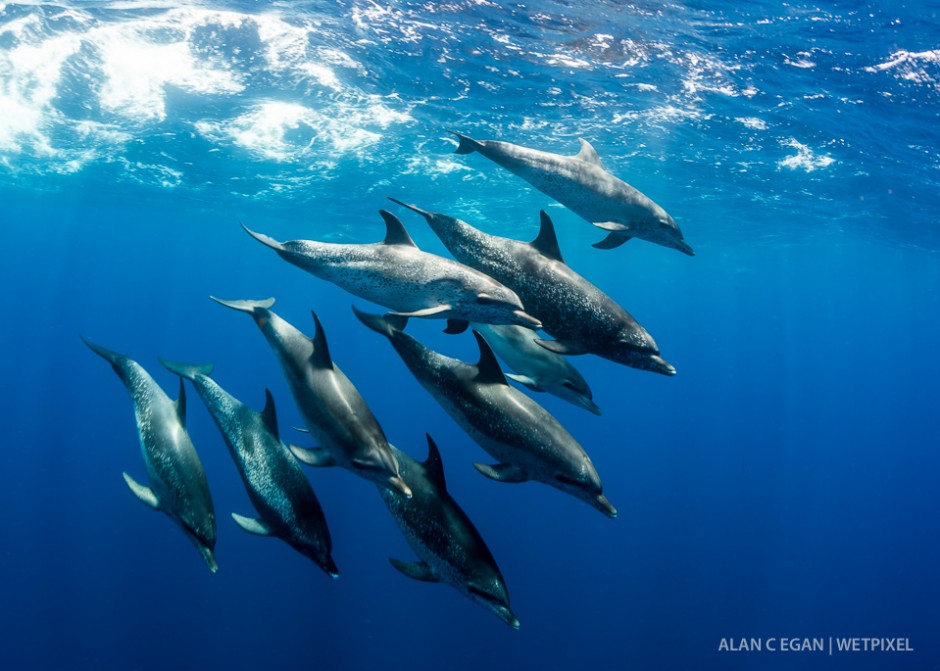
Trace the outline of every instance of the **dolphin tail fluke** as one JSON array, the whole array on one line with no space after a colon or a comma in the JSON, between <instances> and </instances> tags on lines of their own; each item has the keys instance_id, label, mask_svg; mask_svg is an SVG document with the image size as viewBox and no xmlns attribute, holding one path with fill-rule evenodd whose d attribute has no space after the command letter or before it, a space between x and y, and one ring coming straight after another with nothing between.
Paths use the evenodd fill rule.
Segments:
<instances>
[{"instance_id":1,"label":"dolphin tail fluke","mask_svg":"<svg viewBox=\"0 0 940 671\"><path fill-rule=\"evenodd\" d=\"M407 324L408 318L404 316L389 313L384 316L362 312L353 306L353 310L358 319L369 328L391 339L397 333L403 331Z\"/></svg>"},{"instance_id":2,"label":"dolphin tail fluke","mask_svg":"<svg viewBox=\"0 0 940 671\"><path fill-rule=\"evenodd\" d=\"M193 381L197 375L202 375L207 376L211 375L213 368L213 364L186 364L172 361L159 357L160 363L166 368L172 372L180 376Z\"/></svg>"},{"instance_id":3,"label":"dolphin tail fluke","mask_svg":"<svg viewBox=\"0 0 940 671\"><path fill-rule=\"evenodd\" d=\"M275 240L269 236L259 233L253 231L243 224L242 223L242 228L251 236L263 244L276 250L282 250L284 246L282 243Z\"/></svg>"},{"instance_id":4,"label":"dolphin tail fluke","mask_svg":"<svg viewBox=\"0 0 940 671\"><path fill-rule=\"evenodd\" d=\"M480 142L469 137L453 131L447 131L459 139L459 144L454 153L459 154L468 154L479 150L482 146Z\"/></svg>"},{"instance_id":5,"label":"dolphin tail fluke","mask_svg":"<svg viewBox=\"0 0 940 671\"><path fill-rule=\"evenodd\" d=\"M81 337L82 341L93 351L103 358L110 362L111 364L115 364L126 356L107 349L101 346L91 342L83 337Z\"/></svg>"},{"instance_id":6,"label":"dolphin tail fluke","mask_svg":"<svg viewBox=\"0 0 940 671\"><path fill-rule=\"evenodd\" d=\"M236 310L253 314L256 309L269 309L274 305L275 301L273 297L263 300L224 300L210 295L211 299L220 304Z\"/></svg>"}]
</instances>

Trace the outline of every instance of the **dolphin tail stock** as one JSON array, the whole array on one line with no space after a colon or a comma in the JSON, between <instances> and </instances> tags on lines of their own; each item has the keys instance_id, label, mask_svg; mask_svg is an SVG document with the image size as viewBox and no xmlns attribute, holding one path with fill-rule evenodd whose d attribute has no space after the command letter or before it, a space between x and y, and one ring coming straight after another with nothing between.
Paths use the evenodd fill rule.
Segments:
<instances>
[{"instance_id":1,"label":"dolphin tail stock","mask_svg":"<svg viewBox=\"0 0 940 671\"><path fill-rule=\"evenodd\" d=\"M162 357L158 357L161 364L170 371L182 377L193 381L197 375L203 375L208 377L213 371L213 364L187 364L168 360Z\"/></svg>"},{"instance_id":2,"label":"dolphin tail stock","mask_svg":"<svg viewBox=\"0 0 940 671\"><path fill-rule=\"evenodd\" d=\"M458 138L459 144L454 153L459 154L467 154L472 153L481 149L483 145L478 141L457 132L448 130L448 132Z\"/></svg>"},{"instance_id":3,"label":"dolphin tail stock","mask_svg":"<svg viewBox=\"0 0 940 671\"><path fill-rule=\"evenodd\" d=\"M406 326L408 321L407 317L402 316L389 313L383 316L375 314L366 313L353 306L352 309L358 319L369 328L389 338L393 337L398 333L402 332Z\"/></svg>"},{"instance_id":4,"label":"dolphin tail stock","mask_svg":"<svg viewBox=\"0 0 940 671\"><path fill-rule=\"evenodd\" d=\"M265 310L269 309L274 305L275 301L273 297L262 300L224 300L210 295L210 299L222 305L233 309L251 314L257 309L261 309Z\"/></svg>"}]
</instances>

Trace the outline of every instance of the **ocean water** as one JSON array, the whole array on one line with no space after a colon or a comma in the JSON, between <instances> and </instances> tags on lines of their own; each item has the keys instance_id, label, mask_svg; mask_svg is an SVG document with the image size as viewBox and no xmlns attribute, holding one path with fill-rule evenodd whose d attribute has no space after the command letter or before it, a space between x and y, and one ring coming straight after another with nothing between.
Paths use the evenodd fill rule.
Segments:
<instances>
[{"instance_id":1,"label":"ocean water","mask_svg":"<svg viewBox=\"0 0 940 671\"><path fill-rule=\"evenodd\" d=\"M0 282L4 291L2 378L0 665L6 669L626 669L940 669L940 523L937 409L940 389L940 3L488 1L116 2L0 3ZM389 203L387 195L459 217L491 233L531 240L543 207L554 217L566 261L622 304L652 334L678 374L670 379L589 356L573 358L605 413L599 418L545 394L535 396L587 449L620 516L613 521L571 497L539 484L499 484L479 476L470 462L490 459L412 378L389 344L356 321L349 307L379 309L285 263L244 234L239 223L281 239L375 242L385 234L377 209L398 211L420 248L447 253L422 219ZM478 527L502 570L522 629L515 631L447 586L414 582L394 571L386 557L414 558L373 487L340 469L306 470L328 517L341 577L334 582L282 542L250 536L237 528L228 513L254 514L231 459L198 397L190 389L188 427L205 466L218 515L218 574L212 575L177 528L133 499L120 472L146 479L128 394L106 364L82 345L80 335L136 358L174 398L178 382L156 358L215 363L215 380L259 410L267 387L275 394L283 436L303 445L299 417L273 354L249 319L210 302L210 296L277 299L276 311L312 335L311 308L322 318L334 358L361 391L395 446L423 460L429 432L441 448L450 491ZM637 240L610 252L591 248L603 233L480 155L456 156L447 129L570 155L589 139L609 170L650 196L677 220L696 257ZM442 335L439 321L410 324L409 333L453 356L476 360L472 337ZM904 638L913 652L828 652L829 641L853 637ZM824 652L780 652L780 639L823 639ZM724 651L744 638L761 640L762 651Z\"/></svg>"}]
</instances>

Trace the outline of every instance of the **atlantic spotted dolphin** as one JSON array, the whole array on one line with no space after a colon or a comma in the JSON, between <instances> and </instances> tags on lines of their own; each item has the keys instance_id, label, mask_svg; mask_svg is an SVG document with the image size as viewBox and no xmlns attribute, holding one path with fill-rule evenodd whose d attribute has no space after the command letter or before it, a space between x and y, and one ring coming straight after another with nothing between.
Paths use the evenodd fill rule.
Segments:
<instances>
[{"instance_id":1,"label":"atlantic spotted dolphin","mask_svg":"<svg viewBox=\"0 0 940 671\"><path fill-rule=\"evenodd\" d=\"M398 464L382 429L366 403L355 387L331 358L324 330L313 313L316 331L313 341L269 309L275 302L273 298L262 301L239 300L227 301L212 297L221 304L250 315L277 356L308 431L321 444L313 448L290 447L302 462L315 466L341 466L367 479L391 488L406 496L411 496L410 491L400 477Z\"/></svg>"},{"instance_id":2,"label":"atlantic spotted dolphin","mask_svg":"<svg viewBox=\"0 0 940 671\"><path fill-rule=\"evenodd\" d=\"M129 392L133 402L141 448L149 479L150 487L137 483L127 472L123 473L124 480L135 496L148 507L162 512L172 519L195 545L211 571L215 573L219 569L214 554L216 531L214 508L204 470L186 428L186 403L185 390L180 380L179 399L173 403L143 367L127 356L116 353L83 339L87 346L109 362Z\"/></svg>"},{"instance_id":3,"label":"atlantic spotted dolphin","mask_svg":"<svg viewBox=\"0 0 940 671\"><path fill-rule=\"evenodd\" d=\"M473 328L480 332L494 351L516 373L505 373L506 376L534 391L550 393L597 415L601 415L601 410L593 400L590 387L579 371L563 356L547 350L536 342L537 336L531 330L511 325L492 325L473 323Z\"/></svg>"},{"instance_id":4,"label":"atlantic spotted dolphin","mask_svg":"<svg viewBox=\"0 0 940 671\"><path fill-rule=\"evenodd\" d=\"M683 239L683 235L673 218L658 205L638 190L609 173L604 167L597 153L587 141L580 139L580 152L573 156L565 156L532 149L505 142L488 140L480 141L452 132L459 139L458 154L477 152L524 179L537 189L565 206L595 226L610 232L606 238L593 246L605 249L615 248L635 237L694 255L694 251Z\"/></svg>"},{"instance_id":5,"label":"atlantic spotted dolphin","mask_svg":"<svg viewBox=\"0 0 940 671\"><path fill-rule=\"evenodd\" d=\"M397 217L383 209L380 213L386 222L387 233L383 242L374 244L340 244L301 240L278 242L269 237L246 229L254 238L275 250L285 260L355 295L388 308L404 316L447 319L502 324L516 324L535 329L540 327L538 320L527 314L516 294L495 280L458 262L419 250Z\"/></svg>"},{"instance_id":6,"label":"atlantic spotted dolphin","mask_svg":"<svg viewBox=\"0 0 940 671\"><path fill-rule=\"evenodd\" d=\"M380 488L382 497L408 543L419 558L418 562L406 562L396 559L389 559L393 566L403 574L416 580L449 584L465 596L491 610L512 628L519 629L519 621L510 609L509 598L503 577L490 551L478 531L447 490L441 456L433 440L428 436L428 456L425 462L418 462L402 452L395 450L403 478L413 492L412 499L405 499Z\"/></svg>"},{"instance_id":7,"label":"atlantic spotted dolphin","mask_svg":"<svg viewBox=\"0 0 940 671\"><path fill-rule=\"evenodd\" d=\"M490 347L478 332L474 332L480 351L478 364L470 364L432 351L402 331L407 320L401 317L366 314L352 308L365 325L386 337L419 382L457 423L485 450L499 462L493 465L473 464L483 475L497 481L514 483L534 480L553 486L586 502L610 517L616 517L616 510L604 496L600 479L589 457L578 443L555 418L529 397L509 385Z\"/></svg>"},{"instance_id":8,"label":"atlantic spotted dolphin","mask_svg":"<svg viewBox=\"0 0 940 671\"><path fill-rule=\"evenodd\" d=\"M661 357L656 342L636 321L630 314L597 287L571 269L563 259L551 219L542 210L540 232L533 242L529 243L487 234L458 219L432 212L392 199L396 202L424 216L433 230L455 258L493 277L514 289L532 312L542 321L544 331L555 337L555 341L537 340L540 345L555 353L569 355L591 353L628 366L669 375L675 375L675 368Z\"/></svg>"},{"instance_id":9,"label":"atlantic spotted dolphin","mask_svg":"<svg viewBox=\"0 0 940 671\"><path fill-rule=\"evenodd\" d=\"M293 455L280 439L274 400L269 390L265 390L266 401L262 412L258 413L228 393L211 378L212 365L188 365L161 359L162 363L171 371L192 382L218 427L241 476L248 496L260 516L256 519L232 513L233 520L244 530L255 535L277 537L311 560L333 578L338 577L338 570L331 556L332 543L326 519L316 495Z\"/></svg>"}]
</instances>

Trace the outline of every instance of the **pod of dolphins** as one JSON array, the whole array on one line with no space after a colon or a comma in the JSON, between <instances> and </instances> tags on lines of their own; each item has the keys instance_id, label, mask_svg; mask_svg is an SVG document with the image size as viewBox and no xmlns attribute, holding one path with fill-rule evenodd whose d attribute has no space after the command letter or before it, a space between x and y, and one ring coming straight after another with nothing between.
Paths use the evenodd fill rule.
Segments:
<instances>
[{"instance_id":1,"label":"pod of dolphins","mask_svg":"<svg viewBox=\"0 0 940 671\"><path fill-rule=\"evenodd\" d=\"M389 309L383 316L352 309L365 326L386 338L417 380L467 434L496 461L473 464L483 476L501 482L539 481L584 501L611 518L618 513L604 495L600 477L584 448L546 409L508 383L507 377L536 392L548 392L599 416L589 385L564 355L593 354L627 366L672 376L677 371L661 357L654 339L620 305L565 264L551 220L543 210L539 234L531 243L490 235L458 219L390 199L423 217L455 259L447 259L418 249L399 218L381 209L387 236L378 244L337 244L304 240L282 241L245 229L251 236L294 265L355 295ZM274 300L212 300L251 317L277 358L314 447L287 446L280 438L274 402L269 390L261 413L228 394L211 376L212 366L160 361L180 378L180 394L174 403L138 362L85 340L86 345L109 362L131 395L149 487L123 473L129 489L144 504L169 516L196 546L211 571L215 572L216 519L207 479L187 430L185 380L190 382L210 413L240 473L257 517L231 513L236 524L251 534L280 538L334 578L338 577L327 520L316 495L298 462L317 467L340 466L373 483L418 560L411 562L389 559L396 570L419 581L447 583L518 630L503 576L478 530L447 491L440 452L429 434L427 460L420 462L390 444L369 406L330 355L326 332L314 312L312 339L271 310ZM561 156L498 141L479 141L453 132L459 140L458 154L477 152L515 174L608 234L596 247L611 250L636 237L693 255L674 220L652 200L606 171L592 146L583 140L576 156ZM445 333L458 334L471 327L480 352L477 363L464 362L429 349L404 331L410 318L446 319ZM516 372L503 373L497 355ZM539 328L553 339L538 337Z\"/></svg>"}]
</instances>

